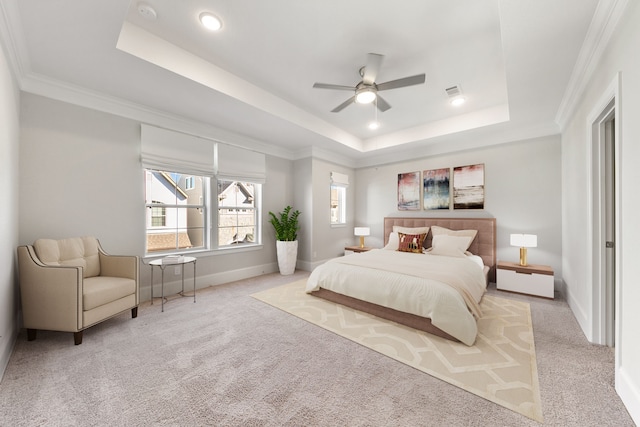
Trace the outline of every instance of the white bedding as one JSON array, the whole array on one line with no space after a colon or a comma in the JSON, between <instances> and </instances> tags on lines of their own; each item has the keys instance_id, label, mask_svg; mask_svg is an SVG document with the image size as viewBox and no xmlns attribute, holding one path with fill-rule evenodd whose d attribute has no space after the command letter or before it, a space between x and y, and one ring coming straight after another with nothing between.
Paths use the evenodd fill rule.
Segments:
<instances>
[{"instance_id":1,"label":"white bedding","mask_svg":"<svg viewBox=\"0 0 640 427\"><path fill-rule=\"evenodd\" d=\"M478 264L477 257L454 257L383 250L372 250L367 252L333 259L318 267L311 273L306 286L307 293L323 288L337 293L411 314L430 318L433 325L468 345L474 345L477 333L477 324L472 311L479 317L479 302L486 289L486 282L482 266ZM461 292L466 295L467 304Z\"/></svg>"}]
</instances>

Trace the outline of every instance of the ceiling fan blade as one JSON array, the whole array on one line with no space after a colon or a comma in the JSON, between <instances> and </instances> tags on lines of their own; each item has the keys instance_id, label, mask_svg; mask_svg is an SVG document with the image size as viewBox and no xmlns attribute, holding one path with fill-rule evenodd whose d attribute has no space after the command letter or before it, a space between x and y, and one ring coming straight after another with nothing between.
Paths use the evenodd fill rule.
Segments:
<instances>
[{"instance_id":1,"label":"ceiling fan blade","mask_svg":"<svg viewBox=\"0 0 640 427\"><path fill-rule=\"evenodd\" d=\"M342 90L349 90L354 91L355 89L354 87L348 86L331 84L319 83L314 83L313 88L329 89Z\"/></svg>"},{"instance_id":2,"label":"ceiling fan blade","mask_svg":"<svg viewBox=\"0 0 640 427\"><path fill-rule=\"evenodd\" d=\"M391 108L390 104L386 101L378 94L377 96L376 103L377 108L382 112L384 112Z\"/></svg>"},{"instance_id":3,"label":"ceiling fan blade","mask_svg":"<svg viewBox=\"0 0 640 427\"><path fill-rule=\"evenodd\" d=\"M382 83L377 85L377 90L379 91L393 89L398 88L420 84L424 83L426 79L425 74L416 75Z\"/></svg>"},{"instance_id":4,"label":"ceiling fan blade","mask_svg":"<svg viewBox=\"0 0 640 427\"><path fill-rule=\"evenodd\" d=\"M341 104L332 110L330 111L335 113L338 112L339 112L355 101L355 95L354 95L346 101Z\"/></svg>"},{"instance_id":5,"label":"ceiling fan blade","mask_svg":"<svg viewBox=\"0 0 640 427\"><path fill-rule=\"evenodd\" d=\"M373 53L369 53L367 57L367 62L364 69L363 84L370 85L374 83L378 73L384 57L383 55Z\"/></svg>"}]
</instances>

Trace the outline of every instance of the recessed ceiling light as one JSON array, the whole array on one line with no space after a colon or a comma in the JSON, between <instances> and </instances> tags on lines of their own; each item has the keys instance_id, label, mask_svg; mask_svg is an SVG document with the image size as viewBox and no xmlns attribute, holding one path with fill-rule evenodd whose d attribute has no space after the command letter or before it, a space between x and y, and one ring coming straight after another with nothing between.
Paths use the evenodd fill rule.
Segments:
<instances>
[{"instance_id":1,"label":"recessed ceiling light","mask_svg":"<svg viewBox=\"0 0 640 427\"><path fill-rule=\"evenodd\" d=\"M374 130L378 129L380 127L380 123L376 121L373 121L369 123L368 126L369 129Z\"/></svg>"},{"instance_id":2,"label":"recessed ceiling light","mask_svg":"<svg viewBox=\"0 0 640 427\"><path fill-rule=\"evenodd\" d=\"M466 101L466 98L461 96L451 100L451 105L454 106L459 106L463 105Z\"/></svg>"},{"instance_id":3,"label":"recessed ceiling light","mask_svg":"<svg viewBox=\"0 0 640 427\"><path fill-rule=\"evenodd\" d=\"M222 25L222 21L216 16L209 12L204 12L199 15L200 21L205 28L212 31L217 31L221 29Z\"/></svg>"},{"instance_id":4,"label":"recessed ceiling light","mask_svg":"<svg viewBox=\"0 0 640 427\"><path fill-rule=\"evenodd\" d=\"M157 16L156 11L149 5L143 2L139 2L137 5L137 9L139 14L144 18L151 21L156 20Z\"/></svg>"}]
</instances>

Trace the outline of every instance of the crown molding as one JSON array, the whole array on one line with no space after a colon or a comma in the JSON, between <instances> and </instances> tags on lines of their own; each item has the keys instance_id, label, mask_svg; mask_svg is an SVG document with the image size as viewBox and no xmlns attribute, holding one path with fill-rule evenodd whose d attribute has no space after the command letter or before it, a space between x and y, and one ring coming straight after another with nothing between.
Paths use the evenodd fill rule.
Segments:
<instances>
[{"instance_id":1,"label":"crown molding","mask_svg":"<svg viewBox=\"0 0 640 427\"><path fill-rule=\"evenodd\" d=\"M25 43L22 37L23 33L17 3L14 1L0 1L0 43L8 60L11 71L19 86L21 87L23 77L30 69L30 64Z\"/></svg>"},{"instance_id":2,"label":"crown molding","mask_svg":"<svg viewBox=\"0 0 640 427\"><path fill-rule=\"evenodd\" d=\"M469 150L475 150L500 145L559 135L560 131L556 124L543 125L521 126L508 130L500 129L500 124L493 129L474 129L454 135L449 135L415 144L405 150L399 151L395 150L390 152L373 155L357 160L355 167L357 169L373 167L389 164L406 162L418 159L451 154Z\"/></svg>"},{"instance_id":3,"label":"crown molding","mask_svg":"<svg viewBox=\"0 0 640 427\"><path fill-rule=\"evenodd\" d=\"M292 160L298 160L306 158L310 158L322 160L327 162L346 167L352 168L356 168L356 162L354 159L347 156L340 155L334 152L311 146L296 151Z\"/></svg>"},{"instance_id":4,"label":"crown molding","mask_svg":"<svg viewBox=\"0 0 640 427\"><path fill-rule=\"evenodd\" d=\"M590 26L587 33L562 100L555 118L561 130L565 128L566 124L576 110L578 103L602 56L630 0L611 0L609 1L599 1Z\"/></svg>"},{"instance_id":5,"label":"crown molding","mask_svg":"<svg viewBox=\"0 0 640 427\"><path fill-rule=\"evenodd\" d=\"M21 87L23 91L79 106L137 121L229 144L270 155L287 159L293 159L293 153L289 150L268 144L261 141L220 128L148 107L97 92L91 91L79 86L52 79L42 75L31 73L23 77Z\"/></svg>"}]
</instances>

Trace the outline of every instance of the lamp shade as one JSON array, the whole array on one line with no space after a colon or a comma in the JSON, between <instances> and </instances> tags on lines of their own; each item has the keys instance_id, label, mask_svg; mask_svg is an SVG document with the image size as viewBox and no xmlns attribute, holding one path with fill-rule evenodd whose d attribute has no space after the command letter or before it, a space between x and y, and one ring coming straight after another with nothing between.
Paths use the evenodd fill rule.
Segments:
<instances>
[{"instance_id":1,"label":"lamp shade","mask_svg":"<svg viewBox=\"0 0 640 427\"><path fill-rule=\"evenodd\" d=\"M370 234L370 228L368 227L355 227L354 231L354 235L357 236L369 236Z\"/></svg>"},{"instance_id":2,"label":"lamp shade","mask_svg":"<svg viewBox=\"0 0 640 427\"><path fill-rule=\"evenodd\" d=\"M512 246L523 247L537 247L537 235L527 234L510 234L510 243Z\"/></svg>"}]
</instances>

